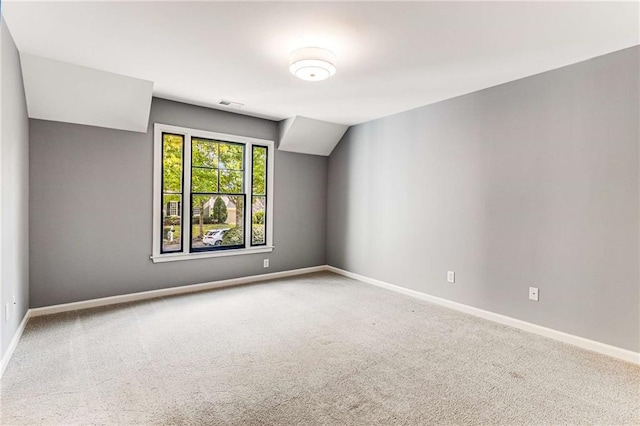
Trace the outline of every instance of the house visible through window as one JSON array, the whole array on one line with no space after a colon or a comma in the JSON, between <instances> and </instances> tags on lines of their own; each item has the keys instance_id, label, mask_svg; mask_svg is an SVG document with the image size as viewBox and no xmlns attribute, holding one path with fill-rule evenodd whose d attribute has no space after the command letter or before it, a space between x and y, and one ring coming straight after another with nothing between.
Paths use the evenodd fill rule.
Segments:
<instances>
[{"instance_id":1,"label":"house visible through window","mask_svg":"<svg viewBox=\"0 0 640 426\"><path fill-rule=\"evenodd\" d=\"M179 216L179 207L180 203L176 201L170 201L169 204L169 215L172 216Z\"/></svg>"},{"instance_id":2,"label":"house visible through window","mask_svg":"<svg viewBox=\"0 0 640 426\"><path fill-rule=\"evenodd\" d=\"M158 243L154 242L154 256L205 253L227 250L270 247L271 236L269 232L272 219L270 215L269 168L270 152L273 142L161 125L156 125L156 150L161 152L160 165L156 170L160 172L160 217L159 226L156 231L161 237Z\"/></svg>"}]
</instances>

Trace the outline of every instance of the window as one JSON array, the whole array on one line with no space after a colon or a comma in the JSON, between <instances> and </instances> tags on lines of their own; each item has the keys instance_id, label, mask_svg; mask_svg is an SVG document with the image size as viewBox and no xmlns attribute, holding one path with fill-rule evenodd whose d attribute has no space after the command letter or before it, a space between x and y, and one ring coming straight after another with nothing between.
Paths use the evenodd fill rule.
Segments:
<instances>
[{"instance_id":1,"label":"window","mask_svg":"<svg viewBox=\"0 0 640 426\"><path fill-rule=\"evenodd\" d=\"M267 148L263 146L252 146L252 183L251 196L252 232L252 239L251 244L257 246L266 244L266 235L265 220L267 200L267 192L266 188L267 176Z\"/></svg>"},{"instance_id":2,"label":"window","mask_svg":"<svg viewBox=\"0 0 640 426\"><path fill-rule=\"evenodd\" d=\"M273 141L264 140L156 124L155 128L154 181L154 232L152 258L155 262L266 252L272 250L272 211Z\"/></svg>"}]
</instances>

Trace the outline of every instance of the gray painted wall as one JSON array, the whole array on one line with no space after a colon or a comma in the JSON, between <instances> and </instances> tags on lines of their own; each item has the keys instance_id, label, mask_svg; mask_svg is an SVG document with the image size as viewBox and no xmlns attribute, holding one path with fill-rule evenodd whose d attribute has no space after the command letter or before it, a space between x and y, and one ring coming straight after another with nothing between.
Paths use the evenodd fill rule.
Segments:
<instances>
[{"instance_id":1,"label":"gray painted wall","mask_svg":"<svg viewBox=\"0 0 640 426\"><path fill-rule=\"evenodd\" d=\"M278 131L276 122L153 98L149 131L145 134L38 120L30 120L31 208L30 220L31 240L30 262L31 282L31 306L36 307L149 290L326 264L326 188L327 158L275 151L274 251L270 253L154 264L150 259L152 234L152 190L153 122L259 138L276 140ZM263 269L263 258L270 258L270 268Z\"/></svg>"},{"instance_id":2,"label":"gray painted wall","mask_svg":"<svg viewBox=\"0 0 640 426\"><path fill-rule=\"evenodd\" d=\"M1 186L0 195L0 307L1 339L0 356L4 354L28 308L29 303L28 234L28 204L29 178L28 167L29 131L25 96L22 78L19 54L6 24L3 19L0 23L0 78L1 82L0 119L0 182ZM6 303L10 303L10 320L5 322ZM17 303L13 304L14 296Z\"/></svg>"},{"instance_id":3,"label":"gray painted wall","mask_svg":"<svg viewBox=\"0 0 640 426\"><path fill-rule=\"evenodd\" d=\"M401 286L634 351L640 350L639 203L640 48L636 47L556 70L350 128L329 159L328 264ZM540 287L540 302L528 301L528 286ZM456 271L456 284L446 283L446 270Z\"/></svg>"}]
</instances>

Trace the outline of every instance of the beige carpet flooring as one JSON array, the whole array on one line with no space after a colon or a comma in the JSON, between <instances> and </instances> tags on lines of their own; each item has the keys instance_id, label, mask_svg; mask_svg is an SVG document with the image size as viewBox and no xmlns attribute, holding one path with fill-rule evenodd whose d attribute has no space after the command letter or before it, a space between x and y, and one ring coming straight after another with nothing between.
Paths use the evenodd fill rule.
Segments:
<instances>
[{"instance_id":1,"label":"beige carpet flooring","mask_svg":"<svg viewBox=\"0 0 640 426\"><path fill-rule=\"evenodd\" d=\"M640 424L640 367L328 273L319 273L264 283L61 314L31 319L1 382L1 424L161 424L232 425L285 424L289 425L494 424Z\"/></svg>"}]
</instances>

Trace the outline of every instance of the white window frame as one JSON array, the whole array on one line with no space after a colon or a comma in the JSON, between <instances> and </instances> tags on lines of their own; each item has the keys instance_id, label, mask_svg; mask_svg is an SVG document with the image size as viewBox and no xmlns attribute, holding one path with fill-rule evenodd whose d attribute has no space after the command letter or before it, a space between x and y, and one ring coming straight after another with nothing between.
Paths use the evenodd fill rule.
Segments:
<instances>
[{"instance_id":1,"label":"white window frame","mask_svg":"<svg viewBox=\"0 0 640 426\"><path fill-rule=\"evenodd\" d=\"M273 210L275 141L207 131L155 123L154 128L153 203L153 226L152 253L150 257L154 263L163 262L186 260L264 253L273 251ZM246 197L244 218L245 222L245 248L232 249L192 253L188 253L191 237L190 215L191 201L191 141L192 137L239 143L245 144L244 156L245 163L244 192ZM183 252L179 253L161 253L162 209L162 133L170 133L184 135L183 172L182 223L181 227L183 231L181 236ZM252 149L254 145L267 147L267 203L265 228L266 232L266 245L251 247L252 213L251 215L252 183L251 177L252 169Z\"/></svg>"}]
</instances>

